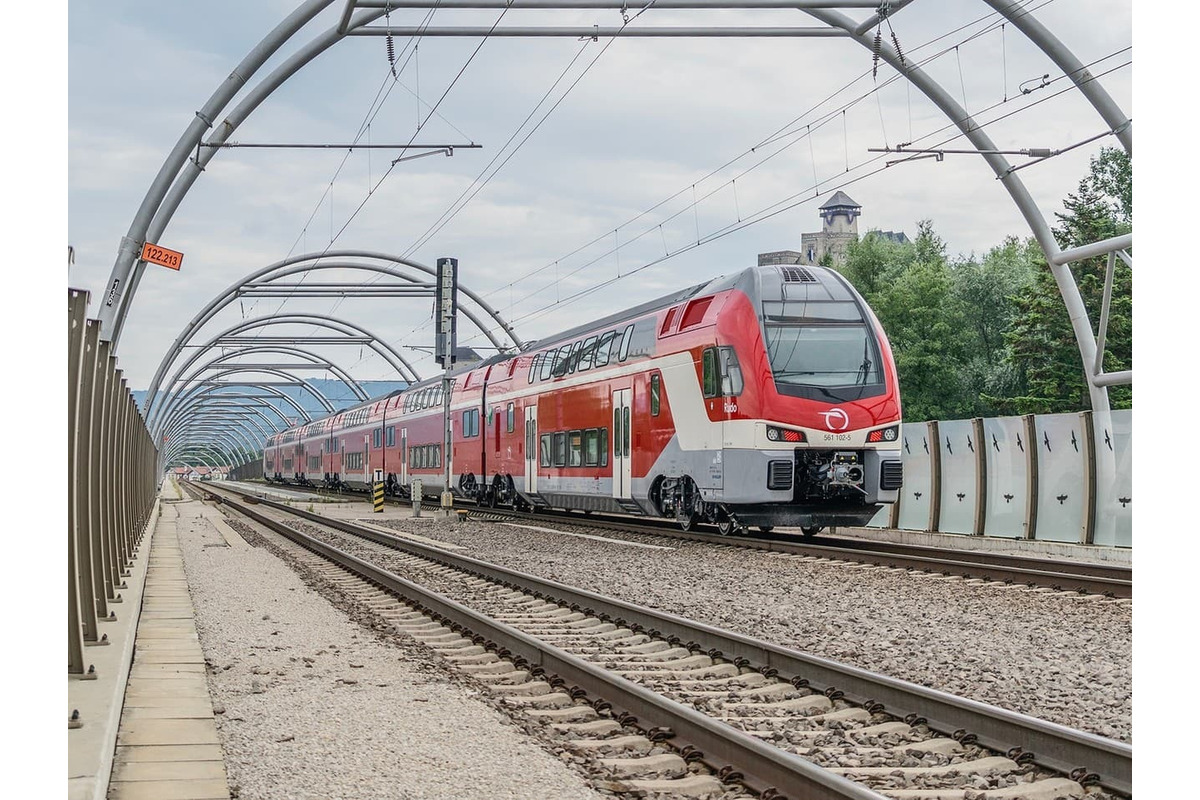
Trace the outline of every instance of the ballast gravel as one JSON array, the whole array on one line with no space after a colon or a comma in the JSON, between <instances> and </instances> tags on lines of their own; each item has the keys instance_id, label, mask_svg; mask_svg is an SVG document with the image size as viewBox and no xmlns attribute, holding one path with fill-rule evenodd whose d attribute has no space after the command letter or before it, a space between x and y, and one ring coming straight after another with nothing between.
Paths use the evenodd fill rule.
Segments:
<instances>
[{"instance_id":1,"label":"ballast gravel","mask_svg":"<svg viewBox=\"0 0 1200 800\"><path fill-rule=\"evenodd\" d=\"M483 700L469 682L456 679L427 649L404 640L381 641L375 633L336 609L265 546L230 547L195 502L176 503L180 540L231 790L239 800L325 800L551 798L582 800L610 797L591 789L572 760L541 746Z\"/></svg>"},{"instance_id":2,"label":"ballast gravel","mask_svg":"<svg viewBox=\"0 0 1200 800\"><path fill-rule=\"evenodd\" d=\"M570 526L570 536L536 529L555 527L553 517L528 525L441 518L374 521L364 516L362 520L457 545L463 554L546 578L676 614L795 649L1116 740L1132 742L1132 604L1127 601L907 572L652 536ZM665 550L631 546L619 540L660 546Z\"/></svg>"}]
</instances>

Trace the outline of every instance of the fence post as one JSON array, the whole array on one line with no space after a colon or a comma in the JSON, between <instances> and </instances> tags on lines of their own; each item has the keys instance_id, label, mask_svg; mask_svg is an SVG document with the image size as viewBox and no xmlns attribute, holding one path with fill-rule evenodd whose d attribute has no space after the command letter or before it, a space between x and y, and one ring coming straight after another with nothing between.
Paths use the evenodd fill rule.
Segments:
<instances>
[{"instance_id":1,"label":"fence post","mask_svg":"<svg viewBox=\"0 0 1200 800\"><path fill-rule=\"evenodd\" d=\"M1027 476L1027 502L1025 528L1025 539L1030 540L1036 539L1037 527L1037 517L1039 486L1037 445L1035 415L1029 414L1023 417L1027 446L1025 451L1028 464L1026 472Z\"/></svg>"}]
</instances>

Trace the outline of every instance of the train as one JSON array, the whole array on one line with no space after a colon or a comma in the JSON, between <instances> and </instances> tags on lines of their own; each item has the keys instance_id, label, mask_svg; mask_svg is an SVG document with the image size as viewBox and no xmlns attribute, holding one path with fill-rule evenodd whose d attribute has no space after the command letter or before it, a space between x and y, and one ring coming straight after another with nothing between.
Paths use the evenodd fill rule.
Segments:
<instances>
[{"instance_id":1,"label":"train","mask_svg":"<svg viewBox=\"0 0 1200 800\"><path fill-rule=\"evenodd\" d=\"M505 352L271 436L263 450L263 476L267 481L341 489L365 489L380 481L388 494L409 498L418 481L425 497L449 492L490 506L620 513L673 519L685 530L708 522L727 535L788 525L810 536L830 526L865 526L885 505L897 502L902 483L900 391L891 346L874 312L844 276L829 267L784 265L753 267L701 283L526 345L520 352ZM444 451L447 389L450 451Z\"/></svg>"}]
</instances>

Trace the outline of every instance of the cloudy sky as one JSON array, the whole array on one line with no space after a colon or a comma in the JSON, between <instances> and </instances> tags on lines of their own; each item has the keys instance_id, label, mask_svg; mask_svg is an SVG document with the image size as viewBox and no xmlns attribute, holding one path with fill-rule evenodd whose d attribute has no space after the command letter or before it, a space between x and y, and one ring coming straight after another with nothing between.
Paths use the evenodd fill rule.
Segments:
<instances>
[{"instance_id":1,"label":"cloudy sky","mask_svg":"<svg viewBox=\"0 0 1200 800\"><path fill-rule=\"evenodd\" d=\"M873 76L872 52L849 40L832 38L706 39L438 38L395 38L391 63L384 38L355 37L335 45L286 82L230 137L243 144L412 144L481 145L391 165L399 150L226 149L216 154L157 243L186 254L181 272L148 266L130 310L118 355L133 387L144 388L186 320L239 278L287 257L344 248L389 253L432 265L441 255L458 257L462 279L532 340L587 319L754 263L759 252L799 248L801 233L820 229L817 208L839 187L863 206L860 228L914 232L919 220L930 219L952 255L978 253L1030 230L979 155L953 155L886 167L895 156L870 151L887 146L966 148L941 113L882 62ZM93 310L112 270L116 250L155 174L193 116L238 62L293 8L291 0L190 4L118 0L68 5L68 240L76 252L67 282L93 292ZM1066 148L1105 132L1105 126L1046 58L981 2L918 0L883 28L983 124L999 149ZM1132 14L1130 0L1031 0L1036 15L1092 69L1122 108L1132 115ZM333 314L360 322L403 352L424 375L432 373L428 300L289 300L284 311ZM1107 137L1026 169L1019 174L1050 221ZM560 12L439 10L429 25L621 25L620 10ZM629 30L665 25L820 26L798 11L693 12L630 11ZM288 55L338 23L342 2L325 10L249 80L254 86ZM382 358L343 346L327 354L362 379L393 377ZM234 301L205 334L279 311L279 299ZM394 26L422 25L428 10L393 11ZM462 326L460 343L487 344L470 325Z\"/></svg>"}]
</instances>

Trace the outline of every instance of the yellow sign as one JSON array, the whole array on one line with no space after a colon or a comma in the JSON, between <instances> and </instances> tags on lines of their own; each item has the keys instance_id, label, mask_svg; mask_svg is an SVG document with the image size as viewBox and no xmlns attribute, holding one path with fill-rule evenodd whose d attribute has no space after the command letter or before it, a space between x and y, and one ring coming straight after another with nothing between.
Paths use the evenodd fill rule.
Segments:
<instances>
[{"instance_id":1,"label":"yellow sign","mask_svg":"<svg viewBox=\"0 0 1200 800\"><path fill-rule=\"evenodd\" d=\"M142 260L175 270L180 270L183 257L182 253L164 248L148 242L143 245L141 256Z\"/></svg>"}]
</instances>

